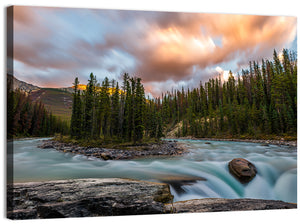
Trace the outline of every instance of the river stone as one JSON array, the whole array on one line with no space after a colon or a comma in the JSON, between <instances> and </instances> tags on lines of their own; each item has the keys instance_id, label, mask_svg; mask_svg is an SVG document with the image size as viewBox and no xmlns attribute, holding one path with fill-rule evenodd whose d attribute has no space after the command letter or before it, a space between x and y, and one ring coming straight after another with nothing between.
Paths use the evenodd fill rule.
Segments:
<instances>
[{"instance_id":1,"label":"river stone","mask_svg":"<svg viewBox=\"0 0 300 224\"><path fill-rule=\"evenodd\" d=\"M106 179L80 179L42 182L20 183L10 186L10 195L8 195L8 210L7 216L11 219L57 218L74 217L109 216L114 215L158 214L164 212L164 203L173 201L173 196L171 195L169 185L161 183L115 178L108 178Z\"/></svg>"},{"instance_id":2,"label":"river stone","mask_svg":"<svg viewBox=\"0 0 300 224\"><path fill-rule=\"evenodd\" d=\"M241 158L236 158L231 161L230 161L228 165L230 173L234 176L242 183L247 183L251 181L256 175L257 171L256 167L250 162L245 159Z\"/></svg>"},{"instance_id":3,"label":"river stone","mask_svg":"<svg viewBox=\"0 0 300 224\"><path fill-rule=\"evenodd\" d=\"M112 156L108 153L101 153L100 156L103 160L112 160Z\"/></svg>"},{"instance_id":4,"label":"river stone","mask_svg":"<svg viewBox=\"0 0 300 224\"><path fill-rule=\"evenodd\" d=\"M178 194L184 193L186 191L181 187L183 186L195 184L198 181L206 181L206 179L201 177L191 176L182 176L176 175L172 176L168 175L159 175L161 176L157 176L157 179L162 182L165 183L169 184Z\"/></svg>"},{"instance_id":5,"label":"river stone","mask_svg":"<svg viewBox=\"0 0 300 224\"><path fill-rule=\"evenodd\" d=\"M297 204L274 200L250 199L234 199L212 198L208 198L204 199L197 199L185 201L181 201L170 204L165 204L165 213L184 213L207 212L211 212L232 211L262 210L277 209L290 209L297 208Z\"/></svg>"}]
</instances>

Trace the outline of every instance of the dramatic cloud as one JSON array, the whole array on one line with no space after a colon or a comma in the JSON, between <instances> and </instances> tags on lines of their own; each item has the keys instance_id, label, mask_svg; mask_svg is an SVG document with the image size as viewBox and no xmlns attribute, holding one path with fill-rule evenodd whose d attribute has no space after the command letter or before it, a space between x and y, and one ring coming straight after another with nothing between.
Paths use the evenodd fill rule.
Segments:
<instances>
[{"instance_id":1,"label":"dramatic cloud","mask_svg":"<svg viewBox=\"0 0 300 224\"><path fill-rule=\"evenodd\" d=\"M138 70L141 74L145 74L145 79L151 81L160 79L161 81L169 77L173 79L178 80L185 76L191 75L192 66L197 65L202 68L226 62L238 58L240 64L251 59L260 59L271 54L274 48L279 49L292 42L296 34L296 19L291 17L242 16L238 15L181 14L174 14L183 19L175 18L173 21L177 22L179 25L162 22L166 28L156 27L148 32L147 45L152 46L139 55L143 62L139 64ZM213 40L221 40L219 45ZM169 15L167 19L172 21Z\"/></svg>"},{"instance_id":2,"label":"dramatic cloud","mask_svg":"<svg viewBox=\"0 0 300 224\"><path fill-rule=\"evenodd\" d=\"M250 60L259 60L272 55L273 49L279 51L283 48L295 47L296 33L296 17L213 14L157 12L104 10L27 7L14 7L14 46L15 74L27 81L35 80L36 84L44 86L68 86L73 82L75 74L84 84L90 72L94 72L99 80L106 76L117 79L125 72L141 77L145 85L146 90L154 96L160 95L161 91L184 87L193 87L199 85L199 81L204 81L219 74L225 77L231 69L235 74L247 65Z\"/></svg>"}]
</instances>

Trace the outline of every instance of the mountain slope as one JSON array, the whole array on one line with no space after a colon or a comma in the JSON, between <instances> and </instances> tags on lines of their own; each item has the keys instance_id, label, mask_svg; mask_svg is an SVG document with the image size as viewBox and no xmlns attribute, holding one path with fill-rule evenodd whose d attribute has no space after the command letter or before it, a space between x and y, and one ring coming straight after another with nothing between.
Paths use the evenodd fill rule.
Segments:
<instances>
[{"instance_id":1,"label":"mountain slope","mask_svg":"<svg viewBox=\"0 0 300 224\"><path fill-rule=\"evenodd\" d=\"M41 101L49 111L51 111L53 115L60 117L64 120L71 120L72 102L72 88L68 88L69 92L61 88L44 88L33 85L17 79L12 74L7 74L7 82L8 86L12 87L14 91L18 89L28 94L32 101L35 102Z\"/></svg>"},{"instance_id":2,"label":"mountain slope","mask_svg":"<svg viewBox=\"0 0 300 224\"><path fill-rule=\"evenodd\" d=\"M72 94L69 92L54 88L41 88L40 90L32 92L29 97L34 101L40 101L45 105L48 110L52 111L53 115L59 116L60 117L64 120L70 120L71 116L72 108Z\"/></svg>"},{"instance_id":3,"label":"mountain slope","mask_svg":"<svg viewBox=\"0 0 300 224\"><path fill-rule=\"evenodd\" d=\"M27 93L31 99L35 102L41 101L52 114L60 117L64 120L70 121L71 117L72 109L72 94L74 90L74 87L58 88L46 88L38 87L33 85L17 79L13 76L8 74L7 76L8 84L13 86L13 90L18 89ZM82 91L86 89L86 84L80 84L79 89ZM113 94L114 88L109 88L109 94ZM122 91L120 88L119 92L122 93ZM100 88L97 89L100 91Z\"/></svg>"},{"instance_id":4,"label":"mountain slope","mask_svg":"<svg viewBox=\"0 0 300 224\"><path fill-rule=\"evenodd\" d=\"M31 84L29 84L23 81L21 81L17 79L12 75L11 74L7 74L7 79L8 85L12 87L14 91L18 89L24 92L29 93L39 90L40 90L40 87L35 86Z\"/></svg>"}]
</instances>

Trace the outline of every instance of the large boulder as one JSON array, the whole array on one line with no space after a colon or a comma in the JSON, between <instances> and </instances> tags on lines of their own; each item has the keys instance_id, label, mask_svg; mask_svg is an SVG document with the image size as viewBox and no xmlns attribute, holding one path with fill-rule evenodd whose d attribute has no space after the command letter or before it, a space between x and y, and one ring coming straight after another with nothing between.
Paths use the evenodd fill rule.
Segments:
<instances>
[{"instance_id":1,"label":"large boulder","mask_svg":"<svg viewBox=\"0 0 300 224\"><path fill-rule=\"evenodd\" d=\"M84 179L38 182L14 184L10 191L8 203L8 218L13 219L57 218L72 217L82 217L101 216L122 215L149 214L156 214L163 213L164 209L164 203L170 202L174 199L170 192L170 188L167 184L116 178L110 178L106 179Z\"/></svg>"},{"instance_id":2,"label":"large boulder","mask_svg":"<svg viewBox=\"0 0 300 224\"><path fill-rule=\"evenodd\" d=\"M231 161L230 161L228 165L230 173L235 177L242 183L247 183L251 181L256 175L257 171L256 167L252 163L245 159L241 158L236 158Z\"/></svg>"}]
</instances>

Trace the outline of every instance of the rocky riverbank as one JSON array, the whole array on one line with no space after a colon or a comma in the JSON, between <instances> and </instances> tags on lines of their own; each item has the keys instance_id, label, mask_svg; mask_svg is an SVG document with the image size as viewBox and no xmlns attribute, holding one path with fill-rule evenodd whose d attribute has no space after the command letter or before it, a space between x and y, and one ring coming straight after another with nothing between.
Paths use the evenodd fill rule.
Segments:
<instances>
[{"instance_id":1,"label":"rocky riverbank","mask_svg":"<svg viewBox=\"0 0 300 224\"><path fill-rule=\"evenodd\" d=\"M274 200L250 199L235 199L213 198L208 198L204 199L198 199L183 201L176 202L171 204L165 204L165 212L180 213L188 213L211 212L234 211L243 211L260 210L283 209L290 209L297 208L297 204L291 203L287 203L282 201Z\"/></svg>"},{"instance_id":2,"label":"rocky riverbank","mask_svg":"<svg viewBox=\"0 0 300 224\"><path fill-rule=\"evenodd\" d=\"M45 149L53 148L59 151L77 154L81 154L86 156L90 156L103 159L104 160L122 160L154 156L176 156L181 155L187 152L185 148L183 143L179 143L175 141L163 141L159 143L146 144L130 146L127 146L126 149L119 149L113 148L111 149L105 148L83 147L69 143L65 143L52 140L45 140L37 147Z\"/></svg>"},{"instance_id":3,"label":"rocky riverbank","mask_svg":"<svg viewBox=\"0 0 300 224\"><path fill-rule=\"evenodd\" d=\"M277 145L281 146L282 145L284 146L297 147L297 141L287 141L283 139L279 140L271 140L253 139L231 139L213 138L197 138L189 136L185 137L181 137L177 139L188 140L197 140L214 141L231 141L242 142L259 143L266 146L271 145Z\"/></svg>"},{"instance_id":4,"label":"rocky riverbank","mask_svg":"<svg viewBox=\"0 0 300 224\"><path fill-rule=\"evenodd\" d=\"M150 182L115 178L107 179L86 179L66 180L43 182L22 183L7 187L12 190L8 192L8 211L7 216L11 219L26 219L49 218L82 217L125 215L156 214L163 213L164 209L164 203L171 202L173 197L167 184L155 183Z\"/></svg>"},{"instance_id":5,"label":"rocky riverbank","mask_svg":"<svg viewBox=\"0 0 300 224\"><path fill-rule=\"evenodd\" d=\"M253 210L278 209L286 209L297 208L297 204L283 202L279 201L252 199L201 199L184 201L171 203L173 198L168 184L116 178L109 178L105 179L86 179L66 180L42 182L20 183L8 186L8 192L7 217L11 219L33 219L54 218L77 217L109 216L116 215L130 215L153 214L196 212L234 211Z\"/></svg>"}]
</instances>

